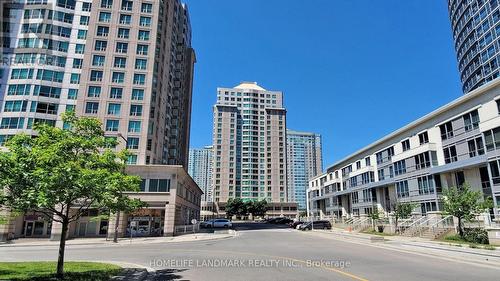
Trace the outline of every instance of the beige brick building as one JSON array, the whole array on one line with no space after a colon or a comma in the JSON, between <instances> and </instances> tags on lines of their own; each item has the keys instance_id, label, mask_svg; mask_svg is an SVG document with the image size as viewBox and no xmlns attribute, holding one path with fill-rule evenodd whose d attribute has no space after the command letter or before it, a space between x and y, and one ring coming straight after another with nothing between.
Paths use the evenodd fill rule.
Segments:
<instances>
[{"instance_id":1,"label":"beige brick building","mask_svg":"<svg viewBox=\"0 0 500 281\"><path fill-rule=\"evenodd\" d=\"M286 182L286 111L283 106L283 93L278 91L269 91L261 87L254 82L244 82L233 88L218 88L217 102L214 108L213 139L214 154L213 177L213 199L219 207L219 211L223 211L225 203L231 198L241 198L245 200L260 200L264 199L272 203L287 202ZM295 214L297 206L292 206L286 210L292 209Z\"/></svg>"}]
</instances>

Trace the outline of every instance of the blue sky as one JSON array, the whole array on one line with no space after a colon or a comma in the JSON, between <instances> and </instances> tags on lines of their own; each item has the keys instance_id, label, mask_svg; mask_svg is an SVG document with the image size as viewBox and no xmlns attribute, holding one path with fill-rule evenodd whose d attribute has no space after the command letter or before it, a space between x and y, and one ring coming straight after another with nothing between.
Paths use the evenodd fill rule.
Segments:
<instances>
[{"instance_id":1,"label":"blue sky","mask_svg":"<svg viewBox=\"0 0 500 281\"><path fill-rule=\"evenodd\" d=\"M325 168L341 158L462 95L450 27L445 0L307 0L185 0L190 10L193 32L193 43L197 56L194 85L191 132L191 147L201 147L212 143L212 106L216 101L216 87L232 87L243 81L256 81L266 89L283 91L287 116L287 128L320 133L323 138L323 155Z\"/></svg>"}]
</instances>

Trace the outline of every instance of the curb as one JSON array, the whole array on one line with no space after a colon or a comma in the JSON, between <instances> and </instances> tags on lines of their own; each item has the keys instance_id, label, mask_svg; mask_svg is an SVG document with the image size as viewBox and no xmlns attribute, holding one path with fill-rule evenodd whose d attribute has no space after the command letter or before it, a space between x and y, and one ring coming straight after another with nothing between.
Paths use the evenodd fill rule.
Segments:
<instances>
[{"instance_id":1,"label":"curb","mask_svg":"<svg viewBox=\"0 0 500 281\"><path fill-rule=\"evenodd\" d=\"M449 247L441 247L437 246L435 242L429 241L430 242L420 241L411 241L395 240L385 239L385 237L381 237L384 238L383 243L387 246L386 248L397 248L398 245L404 246L408 246L427 249L431 249L438 250L446 252L446 251L458 253L470 254L478 256L498 258L500 259L500 255L493 254L480 252L476 251L469 251L457 249ZM340 237L348 239L358 240L358 242L365 242L360 240L371 241L372 237L378 237L376 236L359 235L353 234L353 235L342 233L329 232L317 231L313 232L321 234L337 235ZM428 243L431 245L422 245L422 243ZM398 243L399 244L394 244L390 242ZM419 244L414 244L410 242L418 243Z\"/></svg>"},{"instance_id":2,"label":"curb","mask_svg":"<svg viewBox=\"0 0 500 281\"><path fill-rule=\"evenodd\" d=\"M78 246L104 245L107 246L121 246L135 244L146 244L169 243L182 243L191 242L206 241L224 239L232 238L237 236L236 231L232 234L228 234L224 236L220 237L209 237L202 239L195 239L176 241L171 239L169 240L162 241L155 239L136 241L132 240L131 244L129 240L125 239L116 243L111 242L113 241L94 242L82 243L67 243L66 245L67 247ZM18 243L4 243L0 244L0 248L30 247L40 247L47 246L58 247L60 242L53 242L47 241L47 243L28 244Z\"/></svg>"}]
</instances>

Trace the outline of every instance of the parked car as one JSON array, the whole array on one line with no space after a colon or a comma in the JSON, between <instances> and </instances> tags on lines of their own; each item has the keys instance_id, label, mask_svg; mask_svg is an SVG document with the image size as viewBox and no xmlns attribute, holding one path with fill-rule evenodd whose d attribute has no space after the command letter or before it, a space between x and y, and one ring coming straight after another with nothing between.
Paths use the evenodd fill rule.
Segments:
<instances>
[{"instance_id":1,"label":"parked car","mask_svg":"<svg viewBox=\"0 0 500 281\"><path fill-rule=\"evenodd\" d=\"M212 227L214 221L212 218L211 220L207 220L202 222L200 222L200 227L205 228Z\"/></svg>"},{"instance_id":2,"label":"parked car","mask_svg":"<svg viewBox=\"0 0 500 281\"><path fill-rule=\"evenodd\" d=\"M303 224L305 222L299 221L295 221L291 222L288 224L290 228L292 228L296 229L298 226Z\"/></svg>"},{"instance_id":3,"label":"parked car","mask_svg":"<svg viewBox=\"0 0 500 281\"><path fill-rule=\"evenodd\" d=\"M316 229L331 229L332 227L330 222L325 220L320 220L312 222L307 222L301 225L300 224L299 230L303 230L303 231L307 230Z\"/></svg>"},{"instance_id":4,"label":"parked car","mask_svg":"<svg viewBox=\"0 0 500 281\"><path fill-rule=\"evenodd\" d=\"M284 217L277 217L279 218L275 218L268 221L268 223L277 224L287 224L291 222L292 222L292 220L288 218Z\"/></svg>"},{"instance_id":5,"label":"parked car","mask_svg":"<svg viewBox=\"0 0 500 281\"><path fill-rule=\"evenodd\" d=\"M213 219L200 223L201 228L202 227L211 228L232 228L232 223L230 220L226 219Z\"/></svg>"}]
</instances>

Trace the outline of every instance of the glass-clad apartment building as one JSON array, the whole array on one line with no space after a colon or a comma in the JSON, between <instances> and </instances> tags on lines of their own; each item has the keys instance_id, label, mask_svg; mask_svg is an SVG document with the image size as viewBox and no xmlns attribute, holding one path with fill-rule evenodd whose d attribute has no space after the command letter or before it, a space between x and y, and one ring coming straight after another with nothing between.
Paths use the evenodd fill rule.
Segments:
<instances>
[{"instance_id":1,"label":"glass-clad apartment building","mask_svg":"<svg viewBox=\"0 0 500 281\"><path fill-rule=\"evenodd\" d=\"M463 87L463 92L467 93L492 80L499 76L500 30L500 9L498 0L448 0L448 7L460 75Z\"/></svg>"}]
</instances>

